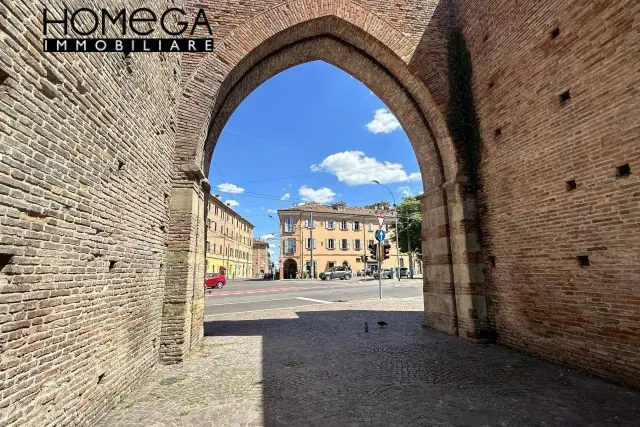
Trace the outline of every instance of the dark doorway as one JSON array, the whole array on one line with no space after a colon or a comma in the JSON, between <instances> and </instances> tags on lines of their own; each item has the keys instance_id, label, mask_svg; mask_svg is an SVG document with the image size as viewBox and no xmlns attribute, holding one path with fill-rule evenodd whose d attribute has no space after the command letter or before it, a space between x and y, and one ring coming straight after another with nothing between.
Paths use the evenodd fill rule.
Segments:
<instances>
[{"instance_id":1,"label":"dark doorway","mask_svg":"<svg viewBox=\"0 0 640 427\"><path fill-rule=\"evenodd\" d=\"M293 259L288 259L284 261L283 266L283 278L286 279L295 279L297 274L297 262Z\"/></svg>"}]
</instances>

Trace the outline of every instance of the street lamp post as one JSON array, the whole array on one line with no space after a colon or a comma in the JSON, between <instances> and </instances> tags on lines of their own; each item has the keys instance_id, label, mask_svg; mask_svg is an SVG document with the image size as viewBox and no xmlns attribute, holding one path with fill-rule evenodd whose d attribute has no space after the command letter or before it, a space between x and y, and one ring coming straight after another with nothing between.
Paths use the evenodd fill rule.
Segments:
<instances>
[{"instance_id":1,"label":"street lamp post","mask_svg":"<svg viewBox=\"0 0 640 427\"><path fill-rule=\"evenodd\" d=\"M413 253L413 251L411 247L410 234L409 230L410 226L414 220L417 220L413 216L409 216L408 209L405 214L406 216L407 223L406 224L407 230L406 228L408 245L409 266L409 270L410 278L413 278L414 272L414 261L412 257Z\"/></svg>"},{"instance_id":2,"label":"street lamp post","mask_svg":"<svg viewBox=\"0 0 640 427\"><path fill-rule=\"evenodd\" d=\"M271 280L274 281L275 279L275 263L268 259L268 261L271 273ZM272 240L276 240L280 241L280 235L276 235L274 232L274 237L269 239L265 239L267 242ZM280 261L279 259L279 263L280 265Z\"/></svg>"},{"instance_id":3,"label":"street lamp post","mask_svg":"<svg viewBox=\"0 0 640 427\"><path fill-rule=\"evenodd\" d=\"M399 281L400 281L399 260L400 259L399 254L399 242L398 237L399 233L398 224L398 214L397 210L395 197L390 189L386 186L382 184L377 180L374 180L371 182L380 185L387 189L391 195L393 200L393 205L395 212L395 227L396 233L395 231L396 249L396 273Z\"/></svg>"},{"instance_id":4,"label":"street lamp post","mask_svg":"<svg viewBox=\"0 0 640 427\"><path fill-rule=\"evenodd\" d=\"M301 212L300 215L298 223L300 228L300 233L301 237L300 240L301 260L300 269L301 275L304 270L304 227L301 219L304 212Z\"/></svg>"},{"instance_id":5,"label":"street lamp post","mask_svg":"<svg viewBox=\"0 0 640 427\"><path fill-rule=\"evenodd\" d=\"M275 280L275 263L273 262L269 259L270 264L271 268L272 280ZM278 229L279 233L282 233L280 222L273 217L272 215L268 214L267 215L268 217L274 221L278 225ZM278 241L279 243L283 245L285 243L280 240L281 234L279 234ZM278 256L279 259L281 255L281 247L279 247ZM280 259L279 261L279 268L280 266ZM280 271L280 274L282 274L282 271Z\"/></svg>"}]
</instances>

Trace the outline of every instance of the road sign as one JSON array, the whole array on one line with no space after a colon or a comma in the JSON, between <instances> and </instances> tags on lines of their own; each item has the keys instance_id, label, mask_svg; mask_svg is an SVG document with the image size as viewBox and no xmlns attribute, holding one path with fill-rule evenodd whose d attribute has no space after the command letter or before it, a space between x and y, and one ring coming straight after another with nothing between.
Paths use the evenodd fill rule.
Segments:
<instances>
[{"instance_id":1,"label":"road sign","mask_svg":"<svg viewBox=\"0 0 640 427\"><path fill-rule=\"evenodd\" d=\"M381 229L380 229L376 231L375 236L378 241L383 241L385 238L385 232Z\"/></svg>"},{"instance_id":2,"label":"road sign","mask_svg":"<svg viewBox=\"0 0 640 427\"><path fill-rule=\"evenodd\" d=\"M377 217L378 219L380 229L384 223L384 217L379 217L381 216Z\"/></svg>"}]
</instances>

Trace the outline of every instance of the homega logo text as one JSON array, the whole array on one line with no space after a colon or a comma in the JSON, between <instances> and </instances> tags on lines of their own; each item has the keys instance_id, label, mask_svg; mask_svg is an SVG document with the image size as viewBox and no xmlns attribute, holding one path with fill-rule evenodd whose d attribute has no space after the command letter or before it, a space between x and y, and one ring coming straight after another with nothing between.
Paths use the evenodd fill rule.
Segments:
<instances>
[{"instance_id":1,"label":"homega logo text","mask_svg":"<svg viewBox=\"0 0 640 427\"><path fill-rule=\"evenodd\" d=\"M105 9L95 10L88 8L81 8L74 10L51 11L44 8L42 20L44 37L43 42L43 52L213 52L212 30L204 10L200 8L191 23L187 18L185 11L179 8L170 8L159 14L148 8L140 8L130 11L123 9L116 12L111 12ZM197 29L201 34L206 30L209 37L192 38ZM48 37L52 32L61 33L64 37ZM117 37L104 37L114 32Z\"/></svg>"}]
</instances>

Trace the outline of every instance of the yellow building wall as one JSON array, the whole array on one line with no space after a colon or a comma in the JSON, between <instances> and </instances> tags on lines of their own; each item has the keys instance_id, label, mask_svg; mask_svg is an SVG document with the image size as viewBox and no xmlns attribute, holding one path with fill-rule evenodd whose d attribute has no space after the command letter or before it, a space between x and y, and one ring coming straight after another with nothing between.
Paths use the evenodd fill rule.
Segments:
<instances>
[{"instance_id":1,"label":"yellow building wall","mask_svg":"<svg viewBox=\"0 0 640 427\"><path fill-rule=\"evenodd\" d=\"M211 256L212 255L207 255L207 273L219 273L220 271L220 267L224 267L225 265L225 260L219 257Z\"/></svg>"},{"instance_id":2,"label":"yellow building wall","mask_svg":"<svg viewBox=\"0 0 640 427\"><path fill-rule=\"evenodd\" d=\"M227 278L233 279L248 278L252 277L253 226L245 219L212 195L209 199L207 222L207 273L220 272L223 266Z\"/></svg>"},{"instance_id":3,"label":"yellow building wall","mask_svg":"<svg viewBox=\"0 0 640 427\"><path fill-rule=\"evenodd\" d=\"M335 266L342 265L346 261L354 272L359 270L363 271L367 268L361 258L366 255L370 259L368 245L372 242L376 245L375 232L379 227L377 217L357 218L350 216L341 217L337 214L313 213L314 222L312 231L309 227L309 213L304 213L301 221L299 213L280 213L281 225L280 229L281 241L281 269L284 268L284 263L288 258L296 261L298 271L303 272L311 258L311 253L308 240L312 236L315 241L315 246L313 250L313 258L316 265L315 275L330 268L332 262ZM391 246L389 259L382 261L381 269L396 267L397 259L395 241L388 241ZM294 239L296 243L294 253L284 253L286 239ZM409 259L408 254L400 253L401 267L409 268ZM294 218L294 224L293 231L288 231L285 222L286 218ZM342 239L347 239L348 248L343 250L340 246ZM334 239L334 249L327 248L328 239ZM355 250L356 240L359 240L360 248ZM346 221L346 230L342 228L341 221ZM388 224L384 224L383 229L388 230ZM354 223L358 223L359 229L355 229ZM333 221L333 229L331 225L327 221ZM387 230L387 239L389 234Z\"/></svg>"}]
</instances>

